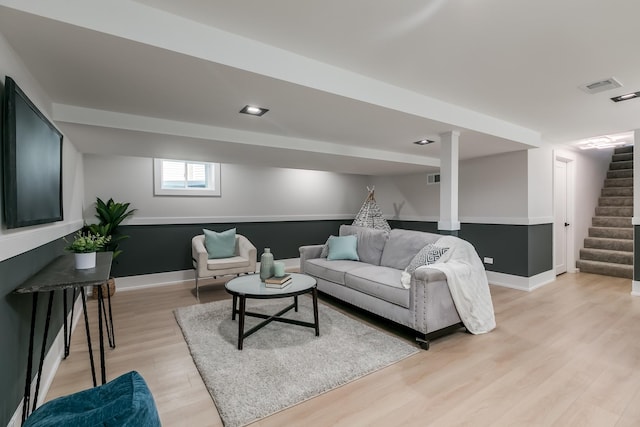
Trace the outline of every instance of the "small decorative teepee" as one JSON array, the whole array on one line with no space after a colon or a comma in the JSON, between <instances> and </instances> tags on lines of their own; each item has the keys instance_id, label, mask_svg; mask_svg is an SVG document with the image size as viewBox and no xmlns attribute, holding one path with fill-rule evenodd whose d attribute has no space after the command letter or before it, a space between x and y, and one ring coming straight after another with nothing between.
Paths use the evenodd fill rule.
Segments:
<instances>
[{"instance_id":1,"label":"small decorative teepee","mask_svg":"<svg viewBox=\"0 0 640 427\"><path fill-rule=\"evenodd\" d=\"M371 190L367 186L368 195L360 210L353 221L352 225L377 229L389 231L392 230L384 217L374 197L375 186Z\"/></svg>"}]
</instances>

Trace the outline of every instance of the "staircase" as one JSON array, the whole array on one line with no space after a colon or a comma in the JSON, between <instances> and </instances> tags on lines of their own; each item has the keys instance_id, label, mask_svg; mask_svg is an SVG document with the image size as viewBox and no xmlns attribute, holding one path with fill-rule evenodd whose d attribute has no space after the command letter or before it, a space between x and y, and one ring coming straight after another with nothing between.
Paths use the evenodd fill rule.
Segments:
<instances>
[{"instance_id":1,"label":"staircase","mask_svg":"<svg viewBox=\"0 0 640 427\"><path fill-rule=\"evenodd\" d=\"M581 272L592 273L616 277L633 278L633 238L634 230L632 225L633 207L633 146L615 148L596 212L588 236L584 242L584 249L580 249L580 259L575 263Z\"/></svg>"}]
</instances>

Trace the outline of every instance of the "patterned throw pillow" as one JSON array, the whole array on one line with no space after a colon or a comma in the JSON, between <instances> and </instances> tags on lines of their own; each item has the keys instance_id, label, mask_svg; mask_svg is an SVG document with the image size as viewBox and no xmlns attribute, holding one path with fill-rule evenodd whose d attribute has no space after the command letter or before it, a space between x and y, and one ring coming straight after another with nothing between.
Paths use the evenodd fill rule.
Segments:
<instances>
[{"instance_id":1,"label":"patterned throw pillow","mask_svg":"<svg viewBox=\"0 0 640 427\"><path fill-rule=\"evenodd\" d=\"M405 272L412 274L417 268L421 266L434 264L448 249L448 248L439 247L432 244L427 244L417 253L407 267L406 266Z\"/></svg>"},{"instance_id":2,"label":"patterned throw pillow","mask_svg":"<svg viewBox=\"0 0 640 427\"><path fill-rule=\"evenodd\" d=\"M329 240L333 237L337 237L332 235L331 235L326 242L323 247L322 250L320 257L323 258L327 258L329 250Z\"/></svg>"}]
</instances>

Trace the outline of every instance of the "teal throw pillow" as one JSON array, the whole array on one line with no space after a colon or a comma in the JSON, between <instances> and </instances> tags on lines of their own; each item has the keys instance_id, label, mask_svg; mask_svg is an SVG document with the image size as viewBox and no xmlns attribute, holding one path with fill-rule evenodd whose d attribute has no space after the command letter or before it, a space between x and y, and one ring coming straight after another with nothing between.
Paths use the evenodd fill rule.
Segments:
<instances>
[{"instance_id":1,"label":"teal throw pillow","mask_svg":"<svg viewBox=\"0 0 640 427\"><path fill-rule=\"evenodd\" d=\"M228 258L235 255L236 237L236 227L219 233L211 230L203 229L205 240L205 247L208 253L208 259Z\"/></svg>"},{"instance_id":2,"label":"teal throw pillow","mask_svg":"<svg viewBox=\"0 0 640 427\"><path fill-rule=\"evenodd\" d=\"M360 261L357 252L357 236L353 235L347 236L331 236L328 241L328 251L327 260L351 260Z\"/></svg>"}]
</instances>

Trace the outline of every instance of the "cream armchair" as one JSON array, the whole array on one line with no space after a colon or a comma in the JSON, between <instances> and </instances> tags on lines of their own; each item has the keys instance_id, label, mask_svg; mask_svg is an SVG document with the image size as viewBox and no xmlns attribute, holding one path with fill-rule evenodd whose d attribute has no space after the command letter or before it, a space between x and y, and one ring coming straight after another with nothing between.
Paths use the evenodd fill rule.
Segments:
<instances>
[{"instance_id":1,"label":"cream armchair","mask_svg":"<svg viewBox=\"0 0 640 427\"><path fill-rule=\"evenodd\" d=\"M231 275L239 275L245 273L256 273L256 265L257 251L254 245L244 236L236 234L236 240L235 255L229 258L209 259L204 240L204 235L198 235L192 238L192 255L193 265L195 269L195 279L196 297L199 301L199 279L208 278L216 278L220 276Z\"/></svg>"}]
</instances>

